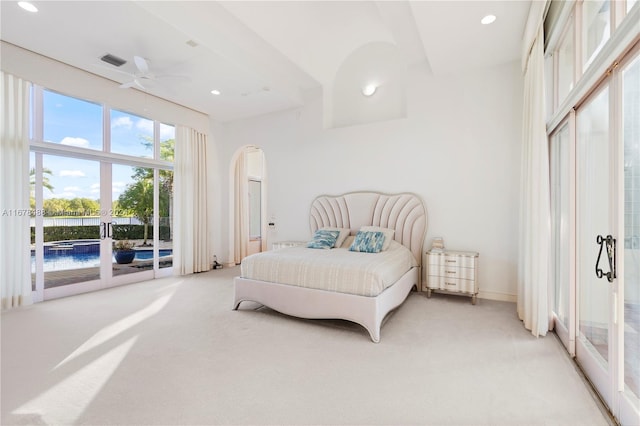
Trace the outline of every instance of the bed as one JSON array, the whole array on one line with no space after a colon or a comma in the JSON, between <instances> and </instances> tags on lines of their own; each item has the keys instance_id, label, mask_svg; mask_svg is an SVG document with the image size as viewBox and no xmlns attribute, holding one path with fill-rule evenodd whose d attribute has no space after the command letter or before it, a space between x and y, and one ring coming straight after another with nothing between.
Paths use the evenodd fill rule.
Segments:
<instances>
[{"instance_id":1,"label":"bed","mask_svg":"<svg viewBox=\"0 0 640 426\"><path fill-rule=\"evenodd\" d=\"M362 325L369 333L374 342L380 342L380 329L385 316L403 303L413 287L420 288L423 243L427 225L426 209L418 196L409 193L389 194L374 192L354 192L335 196L325 195L317 197L311 204L309 221L312 234L322 228L347 228L351 236L341 247L328 250L322 250L303 247L289 247L249 256L242 261L241 276L234 278L234 296L233 309L237 311L243 301L256 302L287 315L309 319L343 319ZM353 239L362 226L372 226L394 230L393 237L388 249L380 253L355 253L347 250ZM342 270L344 263L355 262L355 256L366 262L363 271L356 274L351 270ZM373 269L382 271L382 278L372 273ZM295 269L300 275L287 272L286 267ZM391 273L386 269L388 265L395 270Z\"/></svg>"}]
</instances>

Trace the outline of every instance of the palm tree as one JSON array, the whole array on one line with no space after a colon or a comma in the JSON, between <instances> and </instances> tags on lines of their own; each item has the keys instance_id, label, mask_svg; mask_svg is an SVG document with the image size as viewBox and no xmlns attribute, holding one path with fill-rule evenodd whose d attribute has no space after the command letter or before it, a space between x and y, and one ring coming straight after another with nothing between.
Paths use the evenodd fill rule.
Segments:
<instances>
[{"instance_id":1,"label":"palm tree","mask_svg":"<svg viewBox=\"0 0 640 426\"><path fill-rule=\"evenodd\" d=\"M144 227L144 239L143 246L147 246L148 234L148 228L153 216L153 179L145 178L141 171L141 176L132 176L137 179L127 186L125 190L119 197L117 201L120 208L132 211L134 216L142 222ZM142 171L145 169L139 169Z\"/></svg>"},{"instance_id":2,"label":"palm tree","mask_svg":"<svg viewBox=\"0 0 640 426\"><path fill-rule=\"evenodd\" d=\"M53 172L47 168L43 168L43 174L42 183L43 187L47 189L53 193L54 188L51 184L47 175L53 176ZM30 168L30 186L31 190L30 191L32 195L35 194L35 168Z\"/></svg>"},{"instance_id":3,"label":"palm tree","mask_svg":"<svg viewBox=\"0 0 640 426\"><path fill-rule=\"evenodd\" d=\"M35 184L36 180L35 175L36 173L35 168L30 168L30 207L35 210ZM47 189L53 193L54 188L52 184L51 184L47 175L53 176L53 174L51 170L47 168L43 168L42 179L42 183L43 187Z\"/></svg>"}]
</instances>

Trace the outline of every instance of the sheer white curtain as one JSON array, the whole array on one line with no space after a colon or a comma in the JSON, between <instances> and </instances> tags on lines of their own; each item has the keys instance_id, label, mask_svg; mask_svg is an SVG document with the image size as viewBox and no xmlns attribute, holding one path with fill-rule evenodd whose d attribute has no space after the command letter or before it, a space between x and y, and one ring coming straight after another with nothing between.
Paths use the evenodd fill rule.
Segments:
<instances>
[{"instance_id":1,"label":"sheer white curtain","mask_svg":"<svg viewBox=\"0 0 640 426\"><path fill-rule=\"evenodd\" d=\"M210 270L212 263L212 245L210 235L211 221L211 205L209 200L212 199L211 188L209 184L211 170L209 166L207 136L187 127L177 125L176 134L174 169L174 211L175 215L174 250L173 268L175 274L181 275Z\"/></svg>"},{"instance_id":2,"label":"sheer white curtain","mask_svg":"<svg viewBox=\"0 0 640 426\"><path fill-rule=\"evenodd\" d=\"M249 228L248 205L248 182L247 159L246 150L243 150L236 161L234 179L234 262L237 264L241 263L242 259L247 256L248 252Z\"/></svg>"},{"instance_id":3,"label":"sheer white curtain","mask_svg":"<svg viewBox=\"0 0 640 426\"><path fill-rule=\"evenodd\" d=\"M0 290L2 310L32 303L31 292L29 210L29 97L30 83L12 75L1 72L2 84L1 88L2 108L0 115L0 241Z\"/></svg>"},{"instance_id":4,"label":"sheer white curtain","mask_svg":"<svg viewBox=\"0 0 640 426\"><path fill-rule=\"evenodd\" d=\"M523 58L524 80L523 136L521 171L521 200L520 204L518 285L517 308L518 314L524 325L535 336L545 335L549 329L550 319L549 301L550 229L549 155L545 119L545 101L543 33L544 2L533 1L528 24L529 34L525 33L525 54Z\"/></svg>"}]
</instances>

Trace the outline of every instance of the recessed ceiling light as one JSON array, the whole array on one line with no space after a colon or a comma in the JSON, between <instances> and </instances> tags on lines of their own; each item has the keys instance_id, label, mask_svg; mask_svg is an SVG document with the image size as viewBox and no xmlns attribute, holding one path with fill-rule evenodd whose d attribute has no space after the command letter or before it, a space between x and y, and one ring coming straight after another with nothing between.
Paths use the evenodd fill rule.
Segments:
<instances>
[{"instance_id":1,"label":"recessed ceiling light","mask_svg":"<svg viewBox=\"0 0 640 426\"><path fill-rule=\"evenodd\" d=\"M37 12L38 10L34 5L29 2L25 1L22 1L18 2L18 5L25 10L31 12Z\"/></svg>"},{"instance_id":2,"label":"recessed ceiling light","mask_svg":"<svg viewBox=\"0 0 640 426\"><path fill-rule=\"evenodd\" d=\"M487 15L481 19L481 23L484 25L487 25L492 23L496 20L496 16L494 15Z\"/></svg>"},{"instance_id":3,"label":"recessed ceiling light","mask_svg":"<svg viewBox=\"0 0 640 426\"><path fill-rule=\"evenodd\" d=\"M219 90L215 89L210 91L212 92L211 93L214 95L219 95L222 93Z\"/></svg>"},{"instance_id":4,"label":"recessed ceiling light","mask_svg":"<svg viewBox=\"0 0 640 426\"><path fill-rule=\"evenodd\" d=\"M374 84L369 84L362 88L362 94L366 96L371 96L376 92L377 88L378 87Z\"/></svg>"}]
</instances>

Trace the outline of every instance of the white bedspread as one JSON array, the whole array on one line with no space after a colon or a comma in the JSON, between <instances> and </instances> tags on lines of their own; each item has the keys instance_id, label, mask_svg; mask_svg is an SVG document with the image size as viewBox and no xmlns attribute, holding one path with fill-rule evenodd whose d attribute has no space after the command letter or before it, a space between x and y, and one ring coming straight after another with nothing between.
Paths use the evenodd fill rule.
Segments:
<instances>
[{"instance_id":1,"label":"white bedspread","mask_svg":"<svg viewBox=\"0 0 640 426\"><path fill-rule=\"evenodd\" d=\"M241 262L241 277L263 281L294 285L302 287L366 296L376 296L394 283L417 263L410 250L393 240L388 250L380 253L366 253L350 252L347 247L328 250L299 247L289 247L248 256Z\"/></svg>"}]
</instances>

